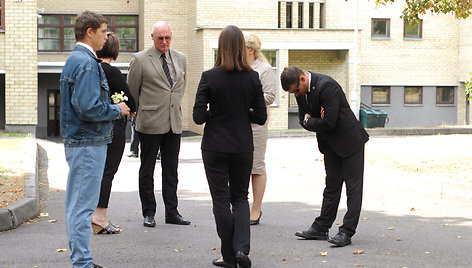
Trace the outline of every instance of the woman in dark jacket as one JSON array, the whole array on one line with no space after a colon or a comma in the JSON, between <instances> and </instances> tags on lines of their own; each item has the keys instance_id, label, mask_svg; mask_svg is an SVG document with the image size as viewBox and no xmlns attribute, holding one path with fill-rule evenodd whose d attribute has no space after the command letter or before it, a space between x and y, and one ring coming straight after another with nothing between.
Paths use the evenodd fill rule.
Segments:
<instances>
[{"instance_id":1,"label":"woman in dark jacket","mask_svg":"<svg viewBox=\"0 0 472 268\"><path fill-rule=\"evenodd\" d=\"M201 148L205 170L213 202L213 211L217 228L217 232L221 240L221 247L222 259L213 260L214 266L227 267L251 267L251 262L248 256L250 248L248 189L253 160L253 140L251 122L263 125L267 117L266 108L258 73L252 70L246 59L246 47L243 34L240 29L235 26L228 26L220 33L216 64L213 68L202 73L196 96L193 112L193 119L196 124L206 123Z\"/></svg>"},{"instance_id":2,"label":"woman in dark jacket","mask_svg":"<svg viewBox=\"0 0 472 268\"><path fill-rule=\"evenodd\" d=\"M92 227L95 234L118 234L121 230L118 225L114 225L107 219L107 208L114 176L117 171L121 161L125 146L125 133L127 122L126 117L124 117L113 121L112 139L112 143L108 144L106 161L102 180L99 201L97 208L92 218ZM102 49L96 52L98 57L102 60L101 65L107 79L110 90L110 97L116 93L121 94L122 91L128 99L125 103L129 106L131 116L135 116L136 108L135 102L129 91L127 84L120 70L110 65L111 61L117 59L120 47L118 38L115 33L108 32L106 43Z\"/></svg>"}]
</instances>

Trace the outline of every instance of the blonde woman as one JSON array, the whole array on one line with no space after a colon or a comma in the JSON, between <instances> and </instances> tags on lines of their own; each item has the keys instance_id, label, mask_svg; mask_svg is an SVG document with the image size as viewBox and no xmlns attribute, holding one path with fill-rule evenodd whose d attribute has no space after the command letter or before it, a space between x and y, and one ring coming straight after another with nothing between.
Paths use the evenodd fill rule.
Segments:
<instances>
[{"instance_id":1,"label":"blonde woman","mask_svg":"<svg viewBox=\"0 0 472 268\"><path fill-rule=\"evenodd\" d=\"M265 164L265 155L268 136L268 130L269 108L267 110L268 119L264 125L250 124L252 125L254 149L253 167L251 172L253 195L253 203L250 215L250 225L255 225L259 224L262 213L261 206L267 179ZM276 97L277 83L277 78L269 62L261 52L261 41L256 35L249 33L245 33L245 38L247 50L247 59L252 69L258 72L262 86L265 104L267 106L271 105L274 101Z\"/></svg>"}]
</instances>

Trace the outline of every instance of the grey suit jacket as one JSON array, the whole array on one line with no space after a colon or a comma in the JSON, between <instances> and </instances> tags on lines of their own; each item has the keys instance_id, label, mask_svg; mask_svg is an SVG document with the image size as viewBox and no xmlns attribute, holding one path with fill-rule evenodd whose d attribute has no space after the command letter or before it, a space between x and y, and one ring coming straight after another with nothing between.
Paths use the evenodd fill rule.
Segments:
<instances>
[{"instance_id":1,"label":"grey suit jacket","mask_svg":"<svg viewBox=\"0 0 472 268\"><path fill-rule=\"evenodd\" d=\"M154 46L146 50L137 53L133 55L128 70L127 82L131 93L136 102L136 109L137 113L136 122L136 131L147 134L164 134L171 130L176 134L182 134L182 121L181 100L184 94L186 79L186 58L183 53L170 49L169 50L171 58L175 71L175 78L173 86L171 87L164 73L158 51Z\"/></svg>"}]
</instances>

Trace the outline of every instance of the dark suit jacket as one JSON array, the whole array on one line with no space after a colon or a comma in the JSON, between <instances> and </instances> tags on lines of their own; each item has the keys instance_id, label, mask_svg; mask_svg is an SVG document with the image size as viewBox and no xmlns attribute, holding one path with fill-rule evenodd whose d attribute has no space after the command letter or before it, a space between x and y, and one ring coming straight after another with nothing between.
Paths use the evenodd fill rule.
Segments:
<instances>
[{"instance_id":1,"label":"dark suit jacket","mask_svg":"<svg viewBox=\"0 0 472 268\"><path fill-rule=\"evenodd\" d=\"M206 123L202 142L202 150L231 153L247 153L253 151L253 139L251 126L250 122L263 125L267 118L267 113L263 95L262 87L259 79L258 72L252 71L236 72L238 71L226 72L220 68L216 67L202 73L196 96L193 112L193 119L196 124L201 124Z\"/></svg>"},{"instance_id":2,"label":"dark suit jacket","mask_svg":"<svg viewBox=\"0 0 472 268\"><path fill-rule=\"evenodd\" d=\"M299 108L299 114L300 124L306 129L317 133L318 146L321 153L325 153L328 146L337 154L343 157L347 157L360 148L368 141L369 137L367 133L355 116L349 105L344 92L341 87L335 80L328 76L311 72L310 92L307 93L308 101L303 94L296 97ZM305 125L303 121L306 113L312 116ZM322 106L324 109L324 118L321 118L320 112Z\"/></svg>"}]
</instances>

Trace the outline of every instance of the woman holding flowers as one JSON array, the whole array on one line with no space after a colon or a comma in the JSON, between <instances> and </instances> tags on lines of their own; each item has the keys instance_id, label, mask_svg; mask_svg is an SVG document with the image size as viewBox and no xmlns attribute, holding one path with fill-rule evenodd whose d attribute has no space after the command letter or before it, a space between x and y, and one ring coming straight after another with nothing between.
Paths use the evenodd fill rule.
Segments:
<instances>
[{"instance_id":1,"label":"woman holding flowers","mask_svg":"<svg viewBox=\"0 0 472 268\"><path fill-rule=\"evenodd\" d=\"M112 181L121 161L125 146L125 133L127 121L125 117L113 121L112 139L112 143L108 144L106 161L102 180L99 201L97 208L92 218L92 227L95 234L118 234L121 230L118 225L114 225L107 219L107 209L112 185ZM101 65L107 79L110 90L110 95L114 103L124 102L129 106L131 117L136 114L135 102L129 91L127 84L120 70L110 65L111 61L117 59L120 47L118 38L115 33L109 32L107 35L107 40L103 48L97 52L97 57L102 60Z\"/></svg>"}]
</instances>

